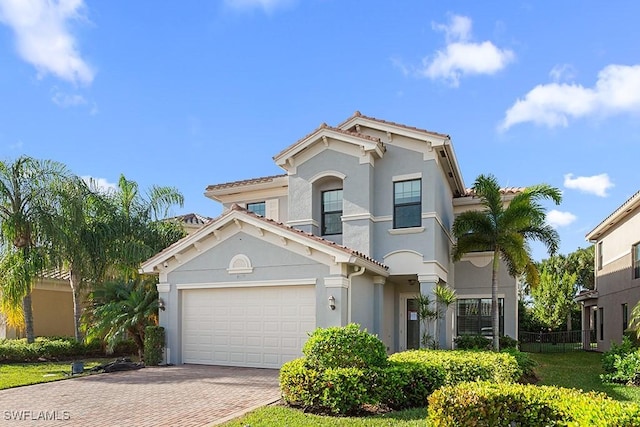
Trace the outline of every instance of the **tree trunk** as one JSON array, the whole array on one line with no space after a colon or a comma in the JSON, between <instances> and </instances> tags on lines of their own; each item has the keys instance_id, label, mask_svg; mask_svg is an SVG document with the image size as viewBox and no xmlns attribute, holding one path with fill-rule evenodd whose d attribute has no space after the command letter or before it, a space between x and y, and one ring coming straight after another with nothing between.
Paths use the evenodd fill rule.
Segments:
<instances>
[{"instance_id":1,"label":"tree trunk","mask_svg":"<svg viewBox=\"0 0 640 427\"><path fill-rule=\"evenodd\" d=\"M32 305L31 292L23 297L23 310L25 321L26 337L28 343L33 343L35 340L34 329L33 314Z\"/></svg>"},{"instance_id":2,"label":"tree trunk","mask_svg":"<svg viewBox=\"0 0 640 427\"><path fill-rule=\"evenodd\" d=\"M72 267L70 273L70 284L72 291L73 304L74 314L74 332L76 341L81 342L85 339L81 331L80 326L82 308L81 305L81 285L82 279L77 273L77 269Z\"/></svg>"},{"instance_id":3,"label":"tree trunk","mask_svg":"<svg viewBox=\"0 0 640 427\"><path fill-rule=\"evenodd\" d=\"M494 252L492 271L492 285L491 289L492 299L492 303L491 307L492 313L492 323L493 345L493 350L497 352L499 351L499 316L498 293L498 277L500 256L500 252L497 247Z\"/></svg>"},{"instance_id":4,"label":"tree trunk","mask_svg":"<svg viewBox=\"0 0 640 427\"><path fill-rule=\"evenodd\" d=\"M571 331L572 329L572 315L570 311L567 315L567 331Z\"/></svg>"}]
</instances>

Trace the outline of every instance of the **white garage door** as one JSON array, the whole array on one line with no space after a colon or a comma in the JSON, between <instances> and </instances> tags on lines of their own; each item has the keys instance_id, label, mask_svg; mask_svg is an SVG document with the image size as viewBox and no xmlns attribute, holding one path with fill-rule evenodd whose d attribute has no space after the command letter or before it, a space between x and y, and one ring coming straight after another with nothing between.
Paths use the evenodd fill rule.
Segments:
<instances>
[{"instance_id":1,"label":"white garage door","mask_svg":"<svg viewBox=\"0 0 640 427\"><path fill-rule=\"evenodd\" d=\"M315 330L315 286L281 286L277 287L259 287L186 290L182 291L183 313L182 325L183 363L274 368L278 368L285 362L301 356L302 347L308 337L307 333Z\"/></svg>"}]
</instances>

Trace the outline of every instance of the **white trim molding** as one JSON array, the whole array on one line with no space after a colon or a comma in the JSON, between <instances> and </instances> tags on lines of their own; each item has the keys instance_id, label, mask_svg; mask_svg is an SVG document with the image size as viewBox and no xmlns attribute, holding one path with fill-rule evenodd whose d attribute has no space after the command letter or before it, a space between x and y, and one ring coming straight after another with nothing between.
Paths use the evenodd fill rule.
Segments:
<instances>
[{"instance_id":1,"label":"white trim molding","mask_svg":"<svg viewBox=\"0 0 640 427\"><path fill-rule=\"evenodd\" d=\"M397 235L416 234L421 233L425 231L425 227L410 227L408 228L407 228L388 229L388 233L392 235Z\"/></svg>"},{"instance_id":2,"label":"white trim molding","mask_svg":"<svg viewBox=\"0 0 640 427\"><path fill-rule=\"evenodd\" d=\"M323 171L315 175L311 178L309 180L310 183L313 184L317 181L323 178L329 177L333 178L337 178L341 180L343 180L348 176L340 172L332 170L326 170L328 171Z\"/></svg>"},{"instance_id":3,"label":"white trim molding","mask_svg":"<svg viewBox=\"0 0 640 427\"><path fill-rule=\"evenodd\" d=\"M229 274L247 274L253 272L253 268L250 261L249 257L244 254L237 254L233 256L229 263L229 266L227 270Z\"/></svg>"},{"instance_id":4,"label":"white trim molding","mask_svg":"<svg viewBox=\"0 0 640 427\"><path fill-rule=\"evenodd\" d=\"M318 279L314 278L308 278L304 279L294 279L272 280L252 281L230 282L216 282L194 283L189 283L177 284L176 287L178 290L199 289L235 288L254 287L266 287L289 286L293 286L316 285Z\"/></svg>"},{"instance_id":5,"label":"white trim molding","mask_svg":"<svg viewBox=\"0 0 640 427\"><path fill-rule=\"evenodd\" d=\"M422 174L423 173L419 172L418 173L406 174L393 176L392 179L393 182L405 181L418 179L422 179Z\"/></svg>"},{"instance_id":6,"label":"white trim molding","mask_svg":"<svg viewBox=\"0 0 640 427\"><path fill-rule=\"evenodd\" d=\"M170 292L170 287L171 287L170 283L158 283L156 286L158 292L161 293L166 293Z\"/></svg>"},{"instance_id":7,"label":"white trim molding","mask_svg":"<svg viewBox=\"0 0 640 427\"><path fill-rule=\"evenodd\" d=\"M325 288L348 288L349 286L350 281L349 279L345 277L340 276L338 277L326 277L324 278L324 282Z\"/></svg>"}]
</instances>

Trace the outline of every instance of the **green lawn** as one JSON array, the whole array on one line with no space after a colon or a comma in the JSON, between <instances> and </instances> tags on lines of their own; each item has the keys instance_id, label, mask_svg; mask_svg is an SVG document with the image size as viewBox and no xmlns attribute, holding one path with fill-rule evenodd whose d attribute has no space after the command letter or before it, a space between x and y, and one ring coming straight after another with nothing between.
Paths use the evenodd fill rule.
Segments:
<instances>
[{"instance_id":1,"label":"green lawn","mask_svg":"<svg viewBox=\"0 0 640 427\"><path fill-rule=\"evenodd\" d=\"M609 397L621 401L640 403L640 387L629 387L624 385L604 384L598 376L602 373L601 362L602 354L595 352L570 352L568 353L536 354L529 354L537 362L536 373L540 380L539 385L552 385L564 387L581 389L585 391L596 391L606 393Z\"/></svg>"},{"instance_id":2,"label":"green lawn","mask_svg":"<svg viewBox=\"0 0 640 427\"><path fill-rule=\"evenodd\" d=\"M40 383L54 381L69 378L71 377L71 361L63 362L26 363L22 364L8 364L0 365L0 390L20 386ZM114 359L90 359L83 362L85 370L103 363L113 360Z\"/></svg>"}]
</instances>

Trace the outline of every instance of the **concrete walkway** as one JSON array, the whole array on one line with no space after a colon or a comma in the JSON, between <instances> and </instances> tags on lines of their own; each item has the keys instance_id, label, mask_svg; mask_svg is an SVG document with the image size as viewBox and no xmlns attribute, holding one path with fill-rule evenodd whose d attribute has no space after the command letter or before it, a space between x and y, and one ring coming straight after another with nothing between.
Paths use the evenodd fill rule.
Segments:
<instances>
[{"instance_id":1,"label":"concrete walkway","mask_svg":"<svg viewBox=\"0 0 640 427\"><path fill-rule=\"evenodd\" d=\"M212 366L183 365L179 366L146 368L134 371L100 374L43 384L0 390L0 426L83 426L107 427L126 426L210 426L238 416L249 410L271 403L279 399L278 370Z\"/></svg>"}]
</instances>

